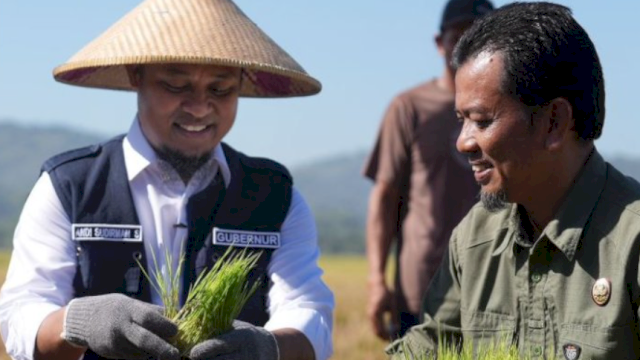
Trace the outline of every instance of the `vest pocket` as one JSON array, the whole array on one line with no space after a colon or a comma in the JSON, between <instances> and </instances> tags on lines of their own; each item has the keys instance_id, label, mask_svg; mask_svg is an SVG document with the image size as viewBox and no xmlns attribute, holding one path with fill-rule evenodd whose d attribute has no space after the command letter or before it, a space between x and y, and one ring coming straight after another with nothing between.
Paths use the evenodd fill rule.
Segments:
<instances>
[{"instance_id":1,"label":"vest pocket","mask_svg":"<svg viewBox=\"0 0 640 360\"><path fill-rule=\"evenodd\" d=\"M570 324L562 324L560 330L557 354L560 359L568 358L563 354L567 351L579 352L577 359L590 359L594 360L605 359L634 359L638 358L640 349L634 349L638 342L634 331L631 325L616 327L608 327L602 328L588 325Z\"/></svg>"},{"instance_id":2,"label":"vest pocket","mask_svg":"<svg viewBox=\"0 0 640 360\"><path fill-rule=\"evenodd\" d=\"M74 281L75 293L76 297L95 295L116 292L132 296L139 296L142 288L143 276L137 261L144 266L146 261L143 255L143 242L94 241L77 241L77 260L78 260L76 277Z\"/></svg>"}]
</instances>

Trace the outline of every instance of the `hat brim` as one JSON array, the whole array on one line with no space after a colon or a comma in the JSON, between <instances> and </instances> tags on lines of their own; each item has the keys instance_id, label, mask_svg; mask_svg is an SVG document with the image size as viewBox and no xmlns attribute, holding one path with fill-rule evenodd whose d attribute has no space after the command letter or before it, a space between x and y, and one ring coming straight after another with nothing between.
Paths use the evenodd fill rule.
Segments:
<instances>
[{"instance_id":1,"label":"hat brim","mask_svg":"<svg viewBox=\"0 0 640 360\"><path fill-rule=\"evenodd\" d=\"M55 68L53 72L55 80L66 84L85 87L129 91L135 90L130 84L125 66L132 66L150 64L186 64L220 66L241 68L243 78L239 96L246 97L284 97L307 96L319 93L322 87L320 82L307 74L280 67L265 64L218 59L177 56L150 56L142 58L124 58L96 59L89 61L69 62Z\"/></svg>"},{"instance_id":2,"label":"hat brim","mask_svg":"<svg viewBox=\"0 0 640 360\"><path fill-rule=\"evenodd\" d=\"M146 0L73 56L68 62L54 69L53 74L56 81L72 85L120 90L134 90L129 83L126 66L152 64L186 64L236 67L243 69L243 79L240 97L287 97L313 95L321 90L320 82L306 73L302 67L259 28L230 0Z\"/></svg>"}]
</instances>

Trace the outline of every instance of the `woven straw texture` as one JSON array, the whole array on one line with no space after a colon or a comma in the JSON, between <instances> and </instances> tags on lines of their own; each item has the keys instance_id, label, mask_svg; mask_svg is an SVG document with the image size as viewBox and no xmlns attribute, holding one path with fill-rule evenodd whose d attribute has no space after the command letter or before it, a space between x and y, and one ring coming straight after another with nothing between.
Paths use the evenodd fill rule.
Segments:
<instances>
[{"instance_id":1,"label":"woven straw texture","mask_svg":"<svg viewBox=\"0 0 640 360\"><path fill-rule=\"evenodd\" d=\"M53 70L55 80L65 83L79 86L126 90L133 90L129 83L124 65L170 63L205 64L241 67L244 75L243 84L240 95L247 97L285 97L317 94L321 89L321 84L306 73L300 65L261 30L230 0L146 0L72 57L69 61Z\"/></svg>"}]
</instances>

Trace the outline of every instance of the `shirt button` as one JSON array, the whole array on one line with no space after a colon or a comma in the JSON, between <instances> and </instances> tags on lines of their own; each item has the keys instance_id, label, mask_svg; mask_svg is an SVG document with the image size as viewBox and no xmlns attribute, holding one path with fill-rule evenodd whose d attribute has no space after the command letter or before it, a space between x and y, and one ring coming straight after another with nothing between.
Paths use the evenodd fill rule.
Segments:
<instances>
[{"instance_id":1,"label":"shirt button","mask_svg":"<svg viewBox=\"0 0 640 360\"><path fill-rule=\"evenodd\" d=\"M531 275L531 280L535 283L541 282L542 276L541 274L536 272Z\"/></svg>"}]
</instances>

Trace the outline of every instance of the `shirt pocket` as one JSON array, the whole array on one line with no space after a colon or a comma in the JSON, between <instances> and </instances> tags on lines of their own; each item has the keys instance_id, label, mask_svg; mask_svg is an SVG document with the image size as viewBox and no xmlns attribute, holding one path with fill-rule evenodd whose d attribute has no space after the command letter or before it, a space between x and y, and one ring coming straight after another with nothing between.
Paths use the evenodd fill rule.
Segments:
<instances>
[{"instance_id":1,"label":"shirt pocket","mask_svg":"<svg viewBox=\"0 0 640 360\"><path fill-rule=\"evenodd\" d=\"M485 349L492 346L501 346L506 345L507 347L514 343L516 331L516 322L515 317L509 315L497 313L461 310L461 330L465 346L473 345L474 353L479 349Z\"/></svg>"},{"instance_id":2,"label":"shirt pocket","mask_svg":"<svg viewBox=\"0 0 640 360\"><path fill-rule=\"evenodd\" d=\"M637 359L640 355L640 349L634 349L637 344L636 334L631 325L616 327L606 327L602 328L589 325L569 324L562 324L560 330L557 356L561 359L567 358L564 353L569 348L574 349L579 348L580 353L576 359L588 359L592 360L609 359Z\"/></svg>"}]
</instances>

